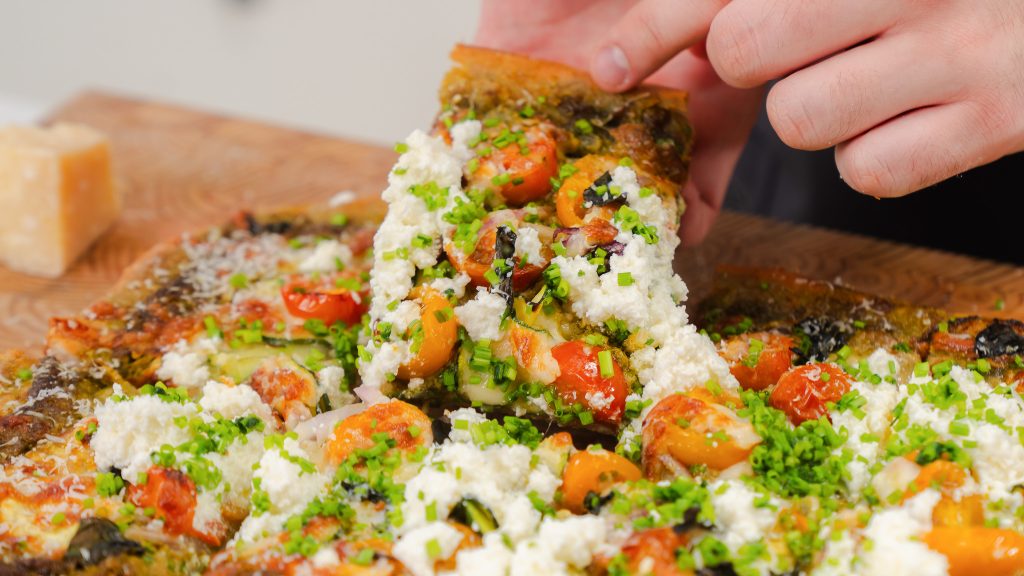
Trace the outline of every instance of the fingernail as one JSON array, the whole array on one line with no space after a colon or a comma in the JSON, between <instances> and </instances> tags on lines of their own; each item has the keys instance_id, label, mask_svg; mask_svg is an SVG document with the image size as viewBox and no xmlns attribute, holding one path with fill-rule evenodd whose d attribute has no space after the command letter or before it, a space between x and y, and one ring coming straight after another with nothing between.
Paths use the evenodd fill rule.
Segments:
<instances>
[{"instance_id":1,"label":"fingernail","mask_svg":"<svg viewBox=\"0 0 1024 576\"><path fill-rule=\"evenodd\" d=\"M596 55L593 61L591 73L595 81L603 87L610 89L619 89L625 86L629 75L629 63L623 50L614 44L600 50Z\"/></svg>"}]
</instances>

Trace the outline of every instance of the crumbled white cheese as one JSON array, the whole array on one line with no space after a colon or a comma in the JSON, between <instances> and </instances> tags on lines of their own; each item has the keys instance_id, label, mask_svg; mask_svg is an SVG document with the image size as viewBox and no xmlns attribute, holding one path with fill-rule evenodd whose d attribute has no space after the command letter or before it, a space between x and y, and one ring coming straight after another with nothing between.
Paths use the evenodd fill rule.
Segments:
<instances>
[{"instance_id":1,"label":"crumbled white cheese","mask_svg":"<svg viewBox=\"0 0 1024 576\"><path fill-rule=\"evenodd\" d=\"M430 576L434 574L434 562L449 559L463 540L463 534L453 527L444 522L434 522L408 532L400 538L393 548L393 555L415 576ZM437 545L435 557L430 555L430 547Z\"/></svg>"},{"instance_id":2,"label":"crumbled white cheese","mask_svg":"<svg viewBox=\"0 0 1024 576\"><path fill-rule=\"evenodd\" d=\"M542 523L538 534L533 539L517 544L511 563L511 576L542 574L568 574L583 570L590 564L595 553L603 547L607 533L607 527L602 519L594 516L573 516L563 519L546 518Z\"/></svg>"},{"instance_id":3,"label":"crumbled white cheese","mask_svg":"<svg viewBox=\"0 0 1024 576\"><path fill-rule=\"evenodd\" d=\"M270 503L269 509L260 515L250 514L242 524L234 539L250 542L279 531L287 518L302 511L307 504L320 494L330 480L318 471L306 472L291 459L310 460L310 455L294 440L286 438L282 448L273 448L263 453L253 477L253 481L259 479L261 489L266 492Z\"/></svg>"},{"instance_id":4,"label":"crumbled white cheese","mask_svg":"<svg viewBox=\"0 0 1024 576\"><path fill-rule=\"evenodd\" d=\"M97 429L90 442L98 470L120 469L123 477L132 481L151 466L150 454L164 444L177 445L189 439L190 434L187 429L175 425L174 420L180 417L191 418L199 412L194 403L166 402L154 395L140 395L118 402L113 399L124 393L119 385L115 384L113 390L114 395L96 407Z\"/></svg>"},{"instance_id":5,"label":"crumbled white cheese","mask_svg":"<svg viewBox=\"0 0 1024 576\"><path fill-rule=\"evenodd\" d=\"M918 539L931 528L931 512L941 495L933 490L926 490L898 507L885 509L874 514L864 532L864 536L871 541L870 550L863 551L858 573L867 576L940 576L948 573L948 562L945 556L929 548Z\"/></svg>"},{"instance_id":6,"label":"crumbled white cheese","mask_svg":"<svg viewBox=\"0 0 1024 576\"><path fill-rule=\"evenodd\" d=\"M326 394L333 409L350 404L354 401L353 395L343 389L342 385L344 381L345 372L342 366L333 365L323 367L316 373L317 387L317 399Z\"/></svg>"},{"instance_id":7,"label":"crumbled white cheese","mask_svg":"<svg viewBox=\"0 0 1024 576\"><path fill-rule=\"evenodd\" d=\"M481 287L477 289L477 294L475 298L454 309L456 317L474 341L487 340L494 341L500 339L502 334L501 324L504 313L507 307L507 302L500 296Z\"/></svg>"},{"instance_id":8,"label":"crumbled white cheese","mask_svg":"<svg viewBox=\"0 0 1024 576\"><path fill-rule=\"evenodd\" d=\"M525 226L518 228L515 245L515 255L525 263L530 264L539 264L543 262L543 258L541 254L542 245L537 228Z\"/></svg>"},{"instance_id":9,"label":"crumbled white cheese","mask_svg":"<svg viewBox=\"0 0 1024 576\"><path fill-rule=\"evenodd\" d=\"M352 265L353 261L353 255L350 247L333 239L327 239L317 243L310 254L302 260L299 266L300 271L308 273L321 272L332 272L341 270Z\"/></svg>"},{"instance_id":10,"label":"crumbled white cheese","mask_svg":"<svg viewBox=\"0 0 1024 576\"><path fill-rule=\"evenodd\" d=\"M199 403L205 413L218 414L222 417L230 420L247 415L255 415L268 424L275 422L272 410L261 398L257 392L247 385L228 385L211 379L203 388Z\"/></svg>"},{"instance_id":11,"label":"crumbled white cheese","mask_svg":"<svg viewBox=\"0 0 1024 576\"><path fill-rule=\"evenodd\" d=\"M740 481L718 481L710 485L709 489L715 514L715 524L721 539L731 550L735 551L744 544L763 540L776 523L778 506L770 505L758 507L754 503L762 496Z\"/></svg>"},{"instance_id":12,"label":"crumbled white cheese","mask_svg":"<svg viewBox=\"0 0 1024 576\"><path fill-rule=\"evenodd\" d=\"M169 350L163 354L160 365L157 371L157 376L166 382L170 382L179 387L196 388L203 386L210 377L209 364L210 355L217 350L217 343L214 339L202 338L191 344L184 340L180 340Z\"/></svg>"}]
</instances>

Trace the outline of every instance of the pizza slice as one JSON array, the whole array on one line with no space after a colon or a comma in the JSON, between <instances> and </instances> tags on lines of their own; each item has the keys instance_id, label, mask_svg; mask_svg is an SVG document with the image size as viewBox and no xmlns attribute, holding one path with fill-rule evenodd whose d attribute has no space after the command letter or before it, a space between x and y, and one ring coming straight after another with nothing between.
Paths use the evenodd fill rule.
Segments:
<instances>
[{"instance_id":1,"label":"pizza slice","mask_svg":"<svg viewBox=\"0 0 1024 576\"><path fill-rule=\"evenodd\" d=\"M137 263L110 295L75 317L53 319L44 357L11 352L0 358L0 381L4 402L0 417L0 559L33 572L60 573L100 566L125 571L202 570L209 552L226 544L250 512L259 466L267 451L300 434L309 439L338 420L354 398L356 348L368 300L369 251L380 212L377 202L359 202L331 210L299 210L259 215L243 212L227 225L161 245Z\"/></svg>"},{"instance_id":2,"label":"pizza slice","mask_svg":"<svg viewBox=\"0 0 1024 576\"><path fill-rule=\"evenodd\" d=\"M686 94L647 87L621 95L600 92L580 70L518 56L461 46L452 53L455 64L441 88L442 111L431 135L418 130L397 147L401 153L383 195L390 209L375 239L371 285L375 296L370 311L371 336L361 363L361 398L374 402L384 396L484 407L610 433L633 427L627 440L635 451L639 416L666 392L719 380L730 386L731 376L709 341L689 324L683 305L687 289L671 269L693 134L685 114Z\"/></svg>"}]
</instances>

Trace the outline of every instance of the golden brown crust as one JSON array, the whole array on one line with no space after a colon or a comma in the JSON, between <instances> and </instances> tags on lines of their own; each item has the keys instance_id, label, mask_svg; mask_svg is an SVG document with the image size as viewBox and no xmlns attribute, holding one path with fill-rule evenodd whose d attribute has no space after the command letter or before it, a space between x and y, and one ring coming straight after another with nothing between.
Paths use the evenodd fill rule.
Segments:
<instances>
[{"instance_id":1,"label":"golden brown crust","mask_svg":"<svg viewBox=\"0 0 1024 576\"><path fill-rule=\"evenodd\" d=\"M612 101L644 94L655 95L664 107L676 110L683 114L687 112L688 92L655 86L645 85L621 95L604 92L591 79L588 73L564 64L496 50L462 44L457 44L450 54L452 61L459 65L450 71L442 86L442 101L446 101L444 97L452 83L458 80L460 76L471 77L474 81L489 80L530 91L550 91L554 93L580 96L592 101Z\"/></svg>"},{"instance_id":2,"label":"golden brown crust","mask_svg":"<svg viewBox=\"0 0 1024 576\"><path fill-rule=\"evenodd\" d=\"M687 118L687 94L681 91L649 86L643 86L624 93L611 93L601 90L585 72L561 64L493 50L457 44L451 55L454 65L441 84L440 99L445 110L464 108L483 116L498 108L515 116L525 107L531 109L530 118L542 118L561 129L560 150L567 157L573 158L595 153L629 157L648 172L675 184L678 193L687 179L694 132ZM577 122L584 122L593 129L581 134Z\"/></svg>"}]
</instances>

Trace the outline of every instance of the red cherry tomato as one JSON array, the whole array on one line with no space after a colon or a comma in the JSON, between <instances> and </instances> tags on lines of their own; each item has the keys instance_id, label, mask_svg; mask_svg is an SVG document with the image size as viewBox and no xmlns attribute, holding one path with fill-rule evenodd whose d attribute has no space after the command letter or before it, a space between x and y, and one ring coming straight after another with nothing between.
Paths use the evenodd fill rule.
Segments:
<instances>
[{"instance_id":1,"label":"red cherry tomato","mask_svg":"<svg viewBox=\"0 0 1024 576\"><path fill-rule=\"evenodd\" d=\"M690 537L685 533L679 534L671 527L649 529L635 533L627 539L622 548L622 553L627 560L628 573L633 574L645 573L654 576L684 576L693 575L692 571L680 569L676 552L690 543Z\"/></svg>"},{"instance_id":2,"label":"red cherry tomato","mask_svg":"<svg viewBox=\"0 0 1024 576\"><path fill-rule=\"evenodd\" d=\"M837 365L830 363L817 363L795 367L784 373L770 394L769 401L772 406L786 413L793 424L798 425L804 421L817 419L826 415L828 411L827 404L837 402L850 390L850 377Z\"/></svg>"},{"instance_id":3,"label":"red cherry tomato","mask_svg":"<svg viewBox=\"0 0 1024 576\"><path fill-rule=\"evenodd\" d=\"M308 280L292 280L282 288L281 293L289 313L297 317L307 319L318 319L329 325L339 322L351 325L358 323L367 308L367 298L363 295L344 289L320 285Z\"/></svg>"},{"instance_id":4,"label":"red cherry tomato","mask_svg":"<svg viewBox=\"0 0 1024 576\"><path fill-rule=\"evenodd\" d=\"M559 366L560 374L553 384L562 399L570 403L580 403L594 414L595 421L615 425L620 422L624 411L628 387L625 377L618 363L612 358L611 362L612 374L606 377L601 375L599 354L603 349L578 341L571 341L554 346L550 352Z\"/></svg>"},{"instance_id":5,"label":"red cherry tomato","mask_svg":"<svg viewBox=\"0 0 1024 576\"><path fill-rule=\"evenodd\" d=\"M764 390L777 383L779 379L792 365L792 352L793 340L787 336L767 332L743 334L724 342L721 355L730 363L730 371L744 389L755 390ZM760 346L760 351L752 347ZM761 344L756 344L754 340Z\"/></svg>"},{"instance_id":6,"label":"red cherry tomato","mask_svg":"<svg viewBox=\"0 0 1024 576\"><path fill-rule=\"evenodd\" d=\"M510 180L501 186L500 193L510 205L520 206L545 196L551 190L551 179L558 173L558 162L555 141L547 132L541 129L530 130L532 142L527 145L525 154L520 145L514 143L495 151L495 159L500 162Z\"/></svg>"},{"instance_id":7,"label":"red cherry tomato","mask_svg":"<svg viewBox=\"0 0 1024 576\"><path fill-rule=\"evenodd\" d=\"M148 469L146 484L131 484L126 493L126 499L139 508L152 508L155 518L164 520L164 531L170 534L191 536L213 545L219 545L221 539L218 535L205 533L194 528L193 522L197 500L195 483L184 473L175 469L154 466Z\"/></svg>"}]
</instances>

